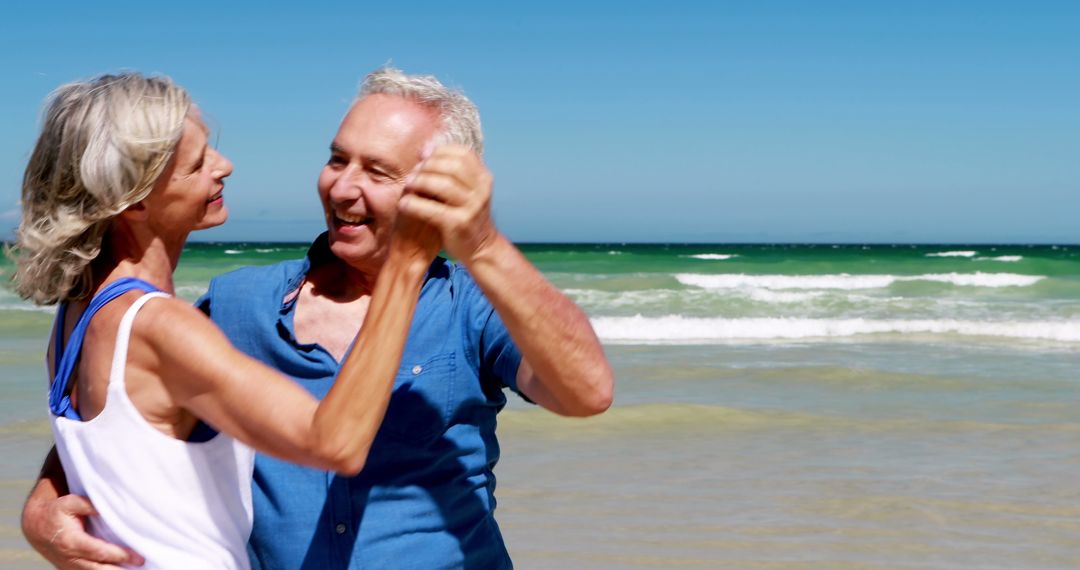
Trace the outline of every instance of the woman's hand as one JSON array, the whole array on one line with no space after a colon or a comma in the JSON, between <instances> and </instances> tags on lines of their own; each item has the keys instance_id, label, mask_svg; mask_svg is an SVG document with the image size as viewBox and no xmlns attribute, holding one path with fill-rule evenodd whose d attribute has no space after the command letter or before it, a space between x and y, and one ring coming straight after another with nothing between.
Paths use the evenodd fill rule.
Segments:
<instances>
[{"instance_id":1,"label":"woman's hand","mask_svg":"<svg viewBox=\"0 0 1080 570\"><path fill-rule=\"evenodd\" d=\"M468 267L499 236L490 213L493 182L493 177L478 154L464 146L446 145L435 148L418 166L417 170L409 179L399 205L399 219L421 221L436 228L448 253Z\"/></svg>"}]
</instances>

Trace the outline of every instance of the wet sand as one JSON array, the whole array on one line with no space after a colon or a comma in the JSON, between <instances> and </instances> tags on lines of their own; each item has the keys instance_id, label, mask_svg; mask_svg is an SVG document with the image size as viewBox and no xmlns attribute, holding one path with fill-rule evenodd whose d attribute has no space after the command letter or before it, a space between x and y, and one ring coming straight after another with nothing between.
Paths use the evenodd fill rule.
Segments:
<instances>
[{"instance_id":1,"label":"wet sand","mask_svg":"<svg viewBox=\"0 0 1080 570\"><path fill-rule=\"evenodd\" d=\"M499 418L503 457L498 467L498 516L517 567L528 569L668 568L859 569L1018 568L1080 568L1080 423L1074 419L1080 389L1073 377L1080 355L1005 348L956 348L946 353L900 342L895 345L670 347L609 346L620 381L616 406L606 415L586 420L560 419L516 400ZM38 399L40 354L18 345L2 351L6 394L21 396L4 400L5 421L0 429L0 568L45 568L19 534L18 511L49 442L47 422L31 400Z\"/></svg>"}]
</instances>

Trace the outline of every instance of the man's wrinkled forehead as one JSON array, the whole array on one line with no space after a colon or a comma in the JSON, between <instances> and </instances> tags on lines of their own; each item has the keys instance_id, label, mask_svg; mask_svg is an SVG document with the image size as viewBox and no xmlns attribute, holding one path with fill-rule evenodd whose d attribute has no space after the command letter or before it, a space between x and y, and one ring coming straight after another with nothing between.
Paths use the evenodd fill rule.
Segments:
<instances>
[{"instance_id":1,"label":"man's wrinkled forehead","mask_svg":"<svg viewBox=\"0 0 1080 570\"><path fill-rule=\"evenodd\" d=\"M406 143L418 153L432 142L441 143L445 142L445 135L439 127L439 116L436 110L406 98L379 94L373 94L357 100L343 118L331 146L346 151L357 145L362 145L366 148Z\"/></svg>"},{"instance_id":2,"label":"man's wrinkled forehead","mask_svg":"<svg viewBox=\"0 0 1080 570\"><path fill-rule=\"evenodd\" d=\"M379 93L375 93L358 98L353 101L342 120L339 128L345 128L346 124L353 121L348 120L355 115L360 115L367 119L374 119L379 113L387 116L389 122L394 123L400 128L409 128L418 127L417 123L421 121L427 125L432 125L436 130L436 134L441 134L441 116L438 108L428 105L409 97ZM397 112L387 112L388 108L393 109Z\"/></svg>"}]
</instances>

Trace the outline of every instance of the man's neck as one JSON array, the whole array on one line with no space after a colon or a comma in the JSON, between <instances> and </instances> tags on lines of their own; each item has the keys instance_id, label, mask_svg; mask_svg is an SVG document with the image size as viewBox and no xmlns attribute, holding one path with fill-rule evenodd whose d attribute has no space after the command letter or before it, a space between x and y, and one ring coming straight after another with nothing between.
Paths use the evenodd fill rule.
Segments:
<instances>
[{"instance_id":1,"label":"man's neck","mask_svg":"<svg viewBox=\"0 0 1080 570\"><path fill-rule=\"evenodd\" d=\"M313 295L327 298L336 302L348 302L369 296L374 289L377 273L362 270L351 266L339 259L335 258L311 267L307 275L306 280L310 287Z\"/></svg>"},{"instance_id":2,"label":"man's neck","mask_svg":"<svg viewBox=\"0 0 1080 570\"><path fill-rule=\"evenodd\" d=\"M374 276L351 267L335 258L313 266L309 271L300 292L294 315L294 331L297 341L302 344L319 344L339 362L343 360L365 317L375 282Z\"/></svg>"}]
</instances>

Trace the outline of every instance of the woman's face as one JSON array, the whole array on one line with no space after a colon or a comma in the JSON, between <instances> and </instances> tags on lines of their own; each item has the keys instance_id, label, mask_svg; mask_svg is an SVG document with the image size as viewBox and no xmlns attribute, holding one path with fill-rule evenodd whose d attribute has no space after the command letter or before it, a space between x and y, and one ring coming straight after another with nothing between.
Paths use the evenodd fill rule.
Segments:
<instances>
[{"instance_id":1,"label":"woman's face","mask_svg":"<svg viewBox=\"0 0 1080 570\"><path fill-rule=\"evenodd\" d=\"M233 164L208 143L208 130L195 110L186 118L182 135L170 163L157 181L154 188L145 201L152 220L161 230L170 231L184 230L191 231L218 226L226 221L228 213L223 199L224 179L232 173Z\"/></svg>"}]
</instances>

